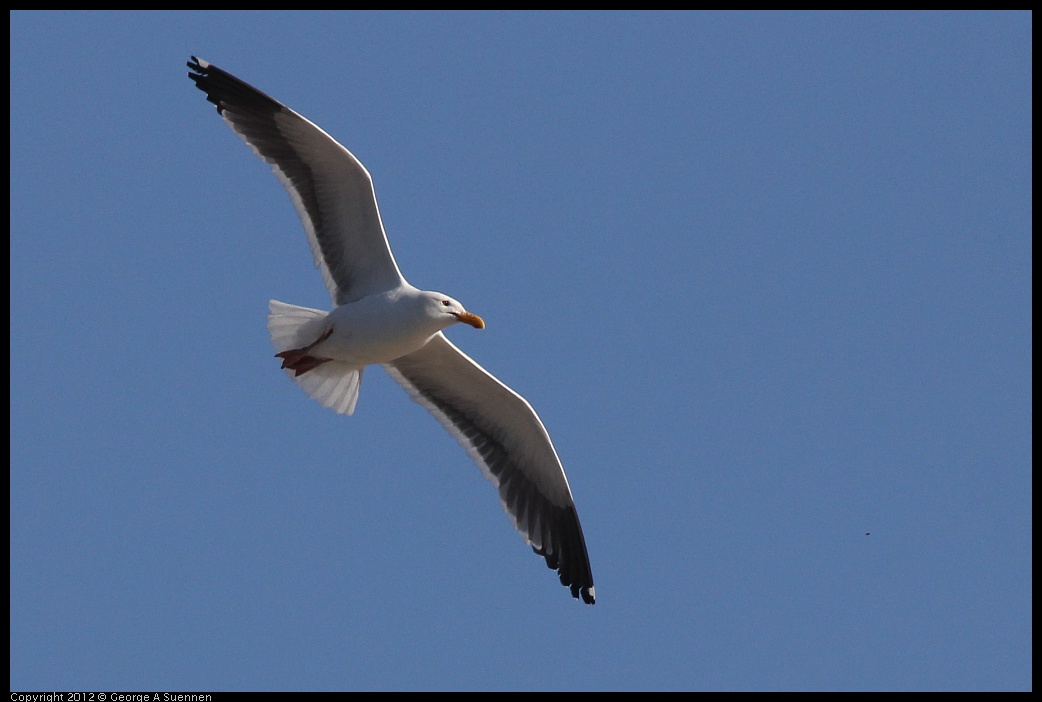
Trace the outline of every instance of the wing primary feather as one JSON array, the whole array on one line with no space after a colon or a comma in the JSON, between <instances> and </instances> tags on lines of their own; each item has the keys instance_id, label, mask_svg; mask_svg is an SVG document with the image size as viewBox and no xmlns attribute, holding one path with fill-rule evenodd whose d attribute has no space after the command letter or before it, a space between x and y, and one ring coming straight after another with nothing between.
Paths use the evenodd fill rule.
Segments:
<instances>
[{"instance_id":1,"label":"wing primary feather","mask_svg":"<svg viewBox=\"0 0 1042 702\"><path fill-rule=\"evenodd\" d=\"M427 409L462 445L497 489L503 507L524 539L569 588L573 596L591 605L595 600L593 581L585 539L563 470L538 418L525 401L467 357L439 333L422 349L385 366L391 376L405 388L412 398ZM520 416L522 421L496 420L498 410ZM476 397L492 398L484 404L472 405ZM537 447L529 452L523 448L526 444ZM483 385L481 389L471 395L466 392ZM556 494L552 494L551 485L557 485ZM447 375L452 382L443 382ZM490 388L497 394L489 395Z\"/></svg>"}]
</instances>

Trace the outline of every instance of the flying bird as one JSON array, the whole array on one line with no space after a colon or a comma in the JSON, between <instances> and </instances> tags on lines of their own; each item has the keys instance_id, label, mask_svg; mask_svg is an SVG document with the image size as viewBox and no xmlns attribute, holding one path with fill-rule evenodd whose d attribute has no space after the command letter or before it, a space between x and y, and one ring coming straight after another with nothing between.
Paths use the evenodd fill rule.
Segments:
<instances>
[{"instance_id":1,"label":"flying bird","mask_svg":"<svg viewBox=\"0 0 1042 702\"><path fill-rule=\"evenodd\" d=\"M502 506L525 541L554 569L574 597L593 605L595 592L586 545L567 478L546 429L529 403L453 345L441 331L460 322L481 330L485 322L447 294L416 289L404 279L393 257L381 220L370 174L352 153L307 118L220 68L193 56L188 76L215 106L221 117L273 171L287 191L303 225L314 259L333 301L331 313L270 300L267 326L282 368L311 397L339 414L353 414L365 367L378 364L455 437L498 491Z\"/></svg>"}]
</instances>

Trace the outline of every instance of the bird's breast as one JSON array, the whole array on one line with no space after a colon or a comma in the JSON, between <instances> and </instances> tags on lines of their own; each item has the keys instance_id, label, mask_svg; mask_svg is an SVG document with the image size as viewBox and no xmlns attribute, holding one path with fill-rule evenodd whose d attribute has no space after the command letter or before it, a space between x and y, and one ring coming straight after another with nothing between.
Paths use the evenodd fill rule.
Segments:
<instances>
[{"instance_id":1,"label":"bird's breast","mask_svg":"<svg viewBox=\"0 0 1042 702\"><path fill-rule=\"evenodd\" d=\"M423 318L411 313L408 308L386 300L365 298L359 301L338 307L328 316L332 327L332 333L328 339L314 349L317 355L360 365L383 364L413 352L424 346L438 329L431 330L429 323Z\"/></svg>"}]
</instances>

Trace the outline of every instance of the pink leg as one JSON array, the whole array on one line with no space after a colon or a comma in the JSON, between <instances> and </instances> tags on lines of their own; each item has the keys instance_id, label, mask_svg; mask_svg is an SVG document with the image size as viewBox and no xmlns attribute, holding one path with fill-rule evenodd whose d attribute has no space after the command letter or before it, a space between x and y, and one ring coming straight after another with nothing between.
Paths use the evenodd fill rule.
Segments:
<instances>
[{"instance_id":1,"label":"pink leg","mask_svg":"<svg viewBox=\"0 0 1042 702\"><path fill-rule=\"evenodd\" d=\"M299 376L333 359L310 356L310 349L329 338L332 333L332 327L320 336L317 340L305 347L297 349L292 349L275 354L276 357L283 359L281 368L294 370L294 375Z\"/></svg>"}]
</instances>

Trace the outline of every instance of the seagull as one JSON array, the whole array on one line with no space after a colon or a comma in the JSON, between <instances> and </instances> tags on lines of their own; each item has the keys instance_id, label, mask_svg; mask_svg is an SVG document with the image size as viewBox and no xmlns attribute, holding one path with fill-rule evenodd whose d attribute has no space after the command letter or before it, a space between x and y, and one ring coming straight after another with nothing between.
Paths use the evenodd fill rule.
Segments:
<instances>
[{"instance_id":1,"label":"seagull","mask_svg":"<svg viewBox=\"0 0 1042 702\"><path fill-rule=\"evenodd\" d=\"M287 191L303 225L314 259L333 301L331 313L270 300L267 327L282 368L309 396L337 413L351 415L355 409L365 367L378 364L459 441L498 492L502 506L521 536L557 575L575 598L594 605L595 591L586 545L567 477L546 429L529 403L452 344L441 331L460 322L481 330L486 323L449 295L417 289L404 279L392 255L380 216L370 173L352 153L311 121L231 74L192 55L188 75L229 126L270 167Z\"/></svg>"}]
</instances>

